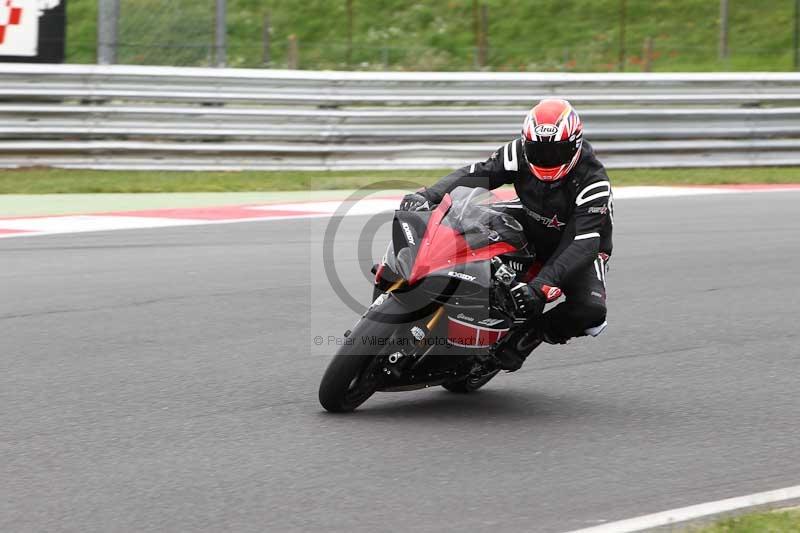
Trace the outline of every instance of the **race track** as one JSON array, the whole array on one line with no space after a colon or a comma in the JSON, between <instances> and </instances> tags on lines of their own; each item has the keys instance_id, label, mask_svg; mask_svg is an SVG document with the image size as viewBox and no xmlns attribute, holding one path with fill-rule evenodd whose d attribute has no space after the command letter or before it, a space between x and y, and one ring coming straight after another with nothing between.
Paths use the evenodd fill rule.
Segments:
<instances>
[{"instance_id":1,"label":"race track","mask_svg":"<svg viewBox=\"0 0 800 533\"><path fill-rule=\"evenodd\" d=\"M377 395L352 416L330 416L317 404L317 385L333 347L314 345L313 338L339 335L356 320L322 276L320 251L326 219L260 222L8 239L0 241L0 531L28 531L563 531L651 512L800 483L800 326L800 210L800 191L618 201L616 208L615 254L609 275L610 328L600 338L540 349L519 373L500 376L479 394L458 397L440 389ZM337 235L334 264L352 294L366 300L371 290L356 266L356 242L367 217L348 217Z\"/></svg>"}]
</instances>

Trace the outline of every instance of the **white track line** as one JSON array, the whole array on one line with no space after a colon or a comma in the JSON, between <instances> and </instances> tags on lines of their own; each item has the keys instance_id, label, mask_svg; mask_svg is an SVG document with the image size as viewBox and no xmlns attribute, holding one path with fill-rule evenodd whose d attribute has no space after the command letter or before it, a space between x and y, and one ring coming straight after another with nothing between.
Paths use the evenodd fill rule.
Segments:
<instances>
[{"instance_id":1,"label":"white track line","mask_svg":"<svg viewBox=\"0 0 800 533\"><path fill-rule=\"evenodd\" d=\"M683 522L690 520L757 506L796 499L800 499L800 485L791 487L694 505L609 523L572 531L568 533L623 533L636 532Z\"/></svg>"},{"instance_id":2,"label":"white track line","mask_svg":"<svg viewBox=\"0 0 800 533\"><path fill-rule=\"evenodd\" d=\"M200 219L159 217L156 209L152 216L105 213L101 215L66 215L23 217L0 219L0 229L20 231L6 234L0 231L0 239L114 230L206 225L312 218L325 218L334 215L343 207L346 216L378 214L385 211L389 213L395 209L400 200L399 196L395 198L364 198L356 201L333 200L252 206L244 206L256 212L280 211L284 214L254 217L223 219ZM695 187L679 187L637 186L617 188L614 192L615 200L687 196L775 192L800 192L800 188L794 187L751 190Z\"/></svg>"},{"instance_id":3,"label":"white track line","mask_svg":"<svg viewBox=\"0 0 800 533\"><path fill-rule=\"evenodd\" d=\"M141 225L126 227L100 227L88 228L77 231L64 231L60 229L51 231L37 231L6 234L0 234L0 240L12 238L33 237L53 235L65 235L70 234L121 230L130 229L144 229L166 227L203 226L227 224L237 224L251 222L264 222L320 218L330 218L331 214L323 213L313 214L283 215L264 217L255 217L224 220L173 219L171 224ZM135 217L147 221L152 217ZM64 216L42 217L43 218L61 218ZM0 229L2 229L3 220L0 220ZM107 217L114 218L113 214Z\"/></svg>"},{"instance_id":4,"label":"white track line","mask_svg":"<svg viewBox=\"0 0 800 533\"><path fill-rule=\"evenodd\" d=\"M141 217L118 215L68 215L57 217L40 217L36 218L0 220L0 228L10 230L20 230L41 233L47 232L51 233L76 233L111 230L156 228L172 226L180 226L190 224L197 224L205 222L204 220L182 219L159 217Z\"/></svg>"}]
</instances>

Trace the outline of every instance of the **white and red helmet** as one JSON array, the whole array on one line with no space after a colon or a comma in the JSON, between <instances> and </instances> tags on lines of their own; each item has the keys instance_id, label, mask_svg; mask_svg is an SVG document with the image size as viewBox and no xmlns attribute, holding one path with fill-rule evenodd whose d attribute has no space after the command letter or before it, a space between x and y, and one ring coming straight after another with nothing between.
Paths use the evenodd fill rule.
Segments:
<instances>
[{"instance_id":1,"label":"white and red helmet","mask_svg":"<svg viewBox=\"0 0 800 533\"><path fill-rule=\"evenodd\" d=\"M525 159L532 173L540 180L546 182L555 182L565 177L572 169L580 157L582 142L583 125L577 113L568 101L561 99L544 99L531 109L525 119L522 130L522 137Z\"/></svg>"}]
</instances>

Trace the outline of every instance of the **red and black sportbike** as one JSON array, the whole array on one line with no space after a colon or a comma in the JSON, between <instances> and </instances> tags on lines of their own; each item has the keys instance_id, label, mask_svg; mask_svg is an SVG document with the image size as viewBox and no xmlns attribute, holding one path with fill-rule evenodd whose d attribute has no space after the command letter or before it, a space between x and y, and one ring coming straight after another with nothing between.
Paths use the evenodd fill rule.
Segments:
<instances>
[{"instance_id":1,"label":"red and black sportbike","mask_svg":"<svg viewBox=\"0 0 800 533\"><path fill-rule=\"evenodd\" d=\"M352 329L345 333L345 340L326 370L319 387L319 398L323 408L333 412L352 411L377 391L402 391L441 385L450 391L464 393L475 391L491 380L500 370L499 362L493 355L498 343L521 318L517 318L509 288L533 278L539 268L526 240L521 224L503 209L485 189L459 187L446 196L433 211L395 211L391 241L385 256L375 268L374 301Z\"/></svg>"}]
</instances>

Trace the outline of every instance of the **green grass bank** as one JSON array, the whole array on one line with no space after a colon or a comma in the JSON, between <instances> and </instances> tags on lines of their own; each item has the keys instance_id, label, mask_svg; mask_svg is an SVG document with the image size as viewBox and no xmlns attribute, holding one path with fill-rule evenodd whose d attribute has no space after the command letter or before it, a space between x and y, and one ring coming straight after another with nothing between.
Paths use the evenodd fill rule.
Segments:
<instances>
[{"instance_id":1,"label":"green grass bank","mask_svg":"<svg viewBox=\"0 0 800 533\"><path fill-rule=\"evenodd\" d=\"M241 172L184 172L71 170L44 168L0 171L0 194L64 194L97 193L228 192L261 192L351 189L364 187L397 189L432 183L450 171L448 169L419 171L303 172L288 171L284 172L249 171ZM616 186L636 185L706 185L760 183L771 184L800 183L800 167L757 167L753 168L707 168L610 170L609 175ZM392 181L403 182L393 184L385 183Z\"/></svg>"},{"instance_id":2,"label":"green grass bank","mask_svg":"<svg viewBox=\"0 0 800 533\"><path fill-rule=\"evenodd\" d=\"M760 512L729 518L718 521L713 524L696 528L689 528L685 533L800 533L800 510L796 509Z\"/></svg>"},{"instance_id":3,"label":"green grass bank","mask_svg":"<svg viewBox=\"0 0 800 533\"><path fill-rule=\"evenodd\" d=\"M347 1L307 0L301 4L279 0L228 0L228 66L285 68L288 63L290 35L297 44L297 67L304 69L472 70L479 66L477 48L481 5L486 5L486 69L505 71L614 71L620 68L620 47L624 44L624 71L639 71L649 68L655 71L793 70L794 0L737 0L729 4L728 57L721 57L718 48L720 23L719 2L706 0L655 0L627 2L625 17L621 16L619 0L544 0L517 2L498 0L357 0ZM121 0L119 63L209 66L213 59L214 0ZM90 63L96 62L97 0L70 0L68 6L67 62ZM265 21L271 30L265 40Z\"/></svg>"}]
</instances>

